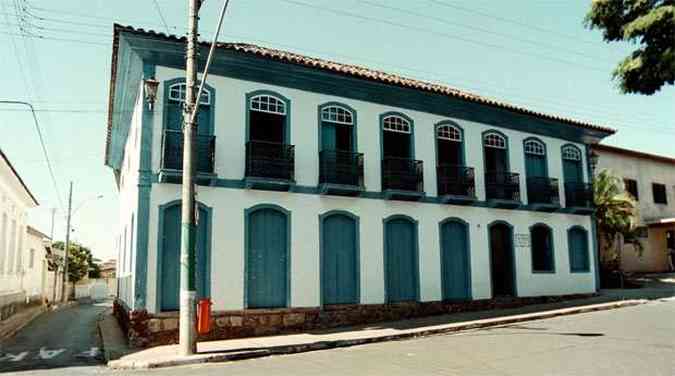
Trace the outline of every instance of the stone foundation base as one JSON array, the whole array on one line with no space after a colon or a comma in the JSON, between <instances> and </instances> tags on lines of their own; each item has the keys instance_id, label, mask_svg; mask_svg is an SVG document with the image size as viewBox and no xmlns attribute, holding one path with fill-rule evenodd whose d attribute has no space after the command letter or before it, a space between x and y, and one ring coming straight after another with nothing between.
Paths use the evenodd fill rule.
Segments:
<instances>
[{"instance_id":1,"label":"stone foundation base","mask_svg":"<svg viewBox=\"0 0 675 376\"><path fill-rule=\"evenodd\" d=\"M577 294L561 296L488 299L462 302L411 302L388 304L346 305L326 306L322 309L316 308L255 309L232 311L216 311L212 313L211 332L198 338L201 341L296 333L313 330L397 320L452 313L512 308L535 304L550 303L591 297L595 294ZM114 304L114 312L121 326L128 336L130 345L134 347L150 347L159 345L178 343L178 312L169 312L152 315L143 310L128 310L121 301Z\"/></svg>"}]
</instances>

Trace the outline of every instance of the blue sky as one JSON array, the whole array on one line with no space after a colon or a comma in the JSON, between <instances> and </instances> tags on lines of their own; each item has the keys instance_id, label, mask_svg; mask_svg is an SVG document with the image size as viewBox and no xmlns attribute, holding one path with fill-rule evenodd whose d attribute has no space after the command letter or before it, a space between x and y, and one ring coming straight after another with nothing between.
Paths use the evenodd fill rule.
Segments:
<instances>
[{"instance_id":1,"label":"blue sky","mask_svg":"<svg viewBox=\"0 0 675 376\"><path fill-rule=\"evenodd\" d=\"M436 82L537 110L613 127L620 131L605 143L675 157L675 88L669 87L653 96L621 95L617 90L609 72L632 46L604 43L599 32L585 30L582 21L591 1L583 0L536 0L511 2L483 0L419 0L401 1L355 0L232 0L220 41L244 41L349 63L357 64ZM112 173L103 163L113 22L178 34L185 33L187 0L156 0L166 21L166 28L153 0L64 0L57 2L45 0L0 0L0 99L27 100L35 105L48 152L55 169L57 188L51 182L30 114L12 106L0 106L0 144L42 205L30 214L30 223L49 234L52 207L65 207L69 180L75 181L74 208L85 202L75 216L73 237L89 246L101 258L115 257L114 244L119 202ZM206 0L201 13L203 36L210 39L215 27L221 0ZM55 230L57 239L64 238L64 210L58 209ZM34 38L22 37L20 27Z\"/></svg>"}]
</instances>

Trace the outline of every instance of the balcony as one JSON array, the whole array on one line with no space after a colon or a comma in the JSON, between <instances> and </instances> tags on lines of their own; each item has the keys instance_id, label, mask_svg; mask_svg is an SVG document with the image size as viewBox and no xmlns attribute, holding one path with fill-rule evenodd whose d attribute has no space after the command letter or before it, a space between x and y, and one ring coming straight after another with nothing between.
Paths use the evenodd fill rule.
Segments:
<instances>
[{"instance_id":1,"label":"balcony","mask_svg":"<svg viewBox=\"0 0 675 376\"><path fill-rule=\"evenodd\" d=\"M486 200L489 206L501 208L514 208L520 206L520 193L519 174L510 172L498 171L485 173Z\"/></svg>"},{"instance_id":2,"label":"balcony","mask_svg":"<svg viewBox=\"0 0 675 376\"><path fill-rule=\"evenodd\" d=\"M473 168L459 165L439 165L437 168L437 185L438 195L443 203L464 204L470 203L476 200L475 193L475 173Z\"/></svg>"},{"instance_id":3,"label":"balcony","mask_svg":"<svg viewBox=\"0 0 675 376\"><path fill-rule=\"evenodd\" d=\"M422 161L405 158L389 157L385 157L382 161L382 188L385 198L389 199L412 200L419 200L424 196L423 177L423 163Z\"/></svg>"},{"instance_id":4,"label":"balcony","mask_svg":"<svg viewBox=\"0 0 675 376\"><path fill-rule=\"evenodd\" d=\"M178 130L168 130L164 130L162 141L162 153L160 173L160 182L168 182L179 183L182 181L183 159L183 145L184 139L183 132ZM195 135L196 156L196 183L207 184L215 178L214 171L215 147L215 136Z\"/></svg>"},{"instance_id":5,"label":"balcony","mask_svg":"<svg viewBox=\"0 0 675 376\"><path fill-rule=\"evenodd\" d=\"M594 212L593 197L593 191L592 184L588 183L568 182L565 185L565 204L568 211L577 214L590 214Z\"/></svg>"},{"instance_id":6,"label":"balcony","mask_svg":"<svg viewBox=\"0 0 675 376\"><path fill-rule=\"evenodd\" d=\"M357 195L364 190L364 157L362 153L357 153L346 151L321 151L319 154L320 161L319 180L319 189L322 194L351 195Z\"/></svg>"},{"instance_id":7,"label":"balcony","mask_svg":"<svg viewBox=\"0 0 675 376\"><path fill-rule=\"evenodd\" d=\"M290 145L263 141L250 141L246 143L246 155L245 176L244 183L247 188L252 188L274 190L288 190L294 183L294 145Z\"/></svg>"},{"instance_id":8,"label":"balcony","mask_svg":"<svg viewBox=\"0 0 675 376\"><path fill-rule=\"evenodd\" d=\"M529 177L527 180L527 193L529 206L535 210L550 212L552 212L560 208L560 203L558 179L546 177Z\"/></svg>"}]
</instances>

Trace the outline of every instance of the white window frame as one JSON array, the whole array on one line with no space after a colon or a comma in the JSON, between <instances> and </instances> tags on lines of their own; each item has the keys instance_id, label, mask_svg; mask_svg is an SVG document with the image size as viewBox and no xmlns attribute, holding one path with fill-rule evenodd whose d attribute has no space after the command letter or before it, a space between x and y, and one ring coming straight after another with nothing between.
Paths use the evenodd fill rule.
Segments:
<instances>
[{"instance_id":1,"label":"white window frame","mask_svg":"<svg viewBox=\"0 0 675 376\"><path fill-rule=\"evenodd\" d=\"M354 119L353 112L342 106L336 105L330 105L322 108L321 113L321 120L337 124L348 125L354 125L353 117Z\"/></svg>"},{"instance_id":2,"label":"white window frame","mask_svg":"<svg viewBox=\"0 0 675 376\"><path fill-rule=\"evenodd\" d=\"M185 100L187 88L185 82L178 82L180 83L175 83L169 86L168 92L168 96L169 100L180 102L184 102ZM203 90L200 101L200 105L211 105L211 93L207 90Z\"/></svg>"},{"instance_id":3,"label":"white window frame","mask_svg":"<svg viewBox=\"0 0 675 376\"><path fill-rule=\"evenodd\" d=\"M581 151L577 148L576 147L571 145L568 145L563 147L561 152L563 160L580 161L582 160L581 155Z\"/></svg>"},{"instance_id":4,"label":"white window frame","mask_svg":"<svg viewBox=\"0 0 675 376\"><path fill-rule=\"evenodd\" d=\"M499 149L507 149L506 141L505 137L497 133L492 132L484 135L483 138L483 143L484 147L487 147ZM499 140L502 142L495 141Z\"/></svg>"},{"instance_id":5,"label":"white window frame","mask_svg":"<svg viewBox=\"0 0 675 376\"><path fill-rule=\"evenodd\" d=\"M437 139L441 139L456 142L462 142L462 134L461 130L457 127L453 125L449 124L438 125L436 132Z\"/></svg>"},{"instance_id":6,"label":"white window frame","mask_svg":"<svg viewBox=\"0 0 675 376\"><path fill-rule=\"evenodd\" d=\"M250 98L248 106L250 111L253 111L267 113L285 116L286 114L286 103L279 98L273 95L264 94L260 94Z\"/></svg>"},{"instance_id":7,"label":"white window frame","mask_svg":"<svg viewBox=\"0 0 675 376\"><path fill-rule=\"evenodd\" d=\"M524 146L524 150L526 154L541 156L545 156L546 154L546 148L544 143L538 140L529 140L527 141L526 141Z\"/></svg>"},{"instance_id":8,"label":"white window frame","mask_svg":"<svg viewBox=\"0 0 675 376\"><path fill-rule=\"evenodd\" d=\"M387 131L406 134L411 134L412 130L411 123L406 119L400 116L395 115L391 115L384 118L382 127L383 131Z\"/></svg>"}]
</instances>

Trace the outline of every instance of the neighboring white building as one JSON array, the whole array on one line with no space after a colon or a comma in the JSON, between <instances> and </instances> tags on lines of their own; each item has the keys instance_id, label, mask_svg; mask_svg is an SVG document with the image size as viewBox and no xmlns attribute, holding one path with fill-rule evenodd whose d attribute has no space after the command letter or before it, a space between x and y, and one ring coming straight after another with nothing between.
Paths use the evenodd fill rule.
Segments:
<instances>
[{"instance_id":1,"label":"neighboring white building","mask_svg":"<svg viewBox=\"0 0 675 376\"><path fill-rule=\"evenodd\" d=\"M44 299L51 301L53 297L53 272L50 273L48 264L47 251L51 245L51 238L33 227L27 225L26 230L26 245L23 250L23 290L28 301L41 301Z\"/></svg>"},{"instance_id":2,"label":"neighboring white building","mask_svg":"<svg viewBox=\"0 0 675 376\"><path fill-rule=\"evenodd\" d=\"M535 112L445 87L366 69L245 44L222 43L218 48L201 103L198 137L198 174L197 287L199 295L211 297L216 312L288 312L289 308L328 312L337 304L360 304L385 310L393 303L424 305L431 302L479 300L502 296L528 297L592 293L596 291L596 260L588 152L590 145L613 133L611 129ZM116 25L113 54L106 162L114 171L120 193L120 227L118 241L119 299L129 311L146 311L153 317L178 308L178 267L182 154L181 107L185 94L184 43L177 38ZM155 102L150 104L145 80L160 81ZM230 331L230 336L260 333Z\"/></svg>"},{"instance_id":3,"label":"neighboring white building","mask_svg":"<svg viewBox=\"0 0 675 376\"><path fill-rule=\"evenodd\" d=\"M669 270L667 248L675 249L675 159L606 145L596 145L592 148L599 154L597 172L607 169L624 181L625 189L638 201L639 217L639 225L643 227L641 242L643 246L643 252L641 257L632 245L625 245L622 257L622 270L629 272L663 272Z\"/></svg>"},{"instance_id":4,"label":"neighboring white building","mask_svg":"<svg viewBox=\"0 0 675 376\"><path fill-rule=\"evenodd\" d=\"M29 209L36 207L38 203L4 153L0 149L0 320L7 318L14 313L18 306L26 301L26 296L24 285L23 271L25 266L25 253L27 238L27 213Z\"/></svg>"}]
</instances>

